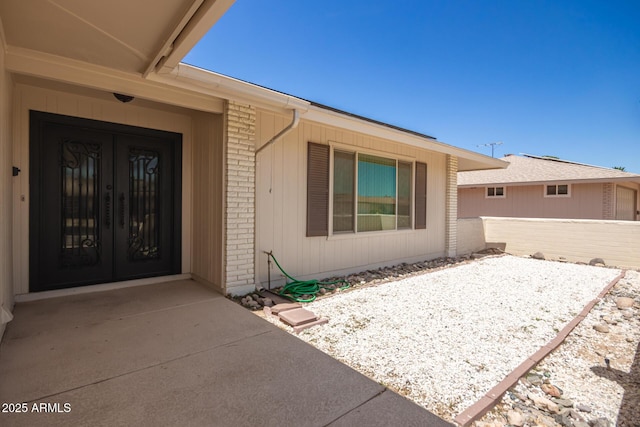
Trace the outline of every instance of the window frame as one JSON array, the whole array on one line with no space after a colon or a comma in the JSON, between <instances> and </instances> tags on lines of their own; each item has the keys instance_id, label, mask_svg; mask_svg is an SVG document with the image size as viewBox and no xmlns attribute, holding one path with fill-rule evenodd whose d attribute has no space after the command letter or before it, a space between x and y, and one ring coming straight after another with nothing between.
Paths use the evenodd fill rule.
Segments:
<instances>
[{"instance_id":1,"label":"window frame","mask_svg":"<svg viewBox=\"0 0 640 427\"><path fill-rule=\"evenodd\" d=\"M571 196L571 184L567 183L560 183L558 184L544 184L543 187L543 196L546 198L570 198ZM558 194L558 191L560 186L566 186L567 188L567 193L565 194ZM555 194L548 194L548 189L551 187L555 187Z\"/></svg>"},{"instance_id":2,"label":"window frame","mask_svg":"<svg viewBox=\"0 0 640 427\"><path fill-rule=\"evenodd\" d=\"M507 187L505 186L486 186L484 192L485 199L503 199L507 197ZM495 193L497 188L502 188L504 194L500 195L496 195ZM494 195L489 195L489 190L491 189L495 190L494 191Z\"/></svg>"},{"instance_id":3,"label":"window frame","mask_svg":"<svg viewBox=\"0 0 640 427\"><path fill-rule=\"evenodd\" d=\"M349 236L365 235L385 233L400 233L417 231L416 226L416 197L415 193L416 165L417 159L412 157L404 156L386 152L382 152L336 143L330 142L329 165L329 201L328 238L343 238ZM395 228L386 230L358 231L358 166L360 154L387 159L395 161L396 178L395 199ZM352 230L344 231L334 231L333 217L334 215L334 203L335 151L354 154L354 206L353 213L354 217ZM409 227L402 228L398 228L398 202L399 194L398 189L399 185L398 172L400 162L411 164L410 185L410 202L409 211L411 218Z\"/></svg>"}]
</instances>

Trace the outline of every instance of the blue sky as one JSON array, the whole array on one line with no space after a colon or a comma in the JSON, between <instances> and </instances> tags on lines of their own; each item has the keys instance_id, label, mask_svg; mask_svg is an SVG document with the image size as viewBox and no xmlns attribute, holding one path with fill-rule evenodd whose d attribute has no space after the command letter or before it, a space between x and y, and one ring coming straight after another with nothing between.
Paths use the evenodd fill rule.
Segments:
<instances>
[{"instance_id":1,"label":"blue sky","mask_svg":"<svg viewBox=\"0 0 640 427\"><path fill-rule=\"evenodd\" d=\"M238 0L186 57L184 62L367 117L431 135L448 144L491 155L491 148L478 145L501 141L503 145L495 147L496 158L508 153L553 155L569 160L609 167L624 166L627 171L640 173L640 1L564 1L472 1L446 0L348 1Z\"/></svg>"}]
</instances>

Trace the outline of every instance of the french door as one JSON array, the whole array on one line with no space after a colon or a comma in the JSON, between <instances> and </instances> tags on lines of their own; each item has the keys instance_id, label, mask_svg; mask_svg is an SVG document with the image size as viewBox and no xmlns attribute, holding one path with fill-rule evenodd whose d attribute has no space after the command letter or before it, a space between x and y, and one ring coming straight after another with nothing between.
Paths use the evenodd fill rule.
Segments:
<instances>
[{"instance_id":1,"label":"french door","mask_svg":"<svg viewBox=\"0 0 640 427\"><path fill-rule=\"evenodd\" d=\"M30 215L30 291L38 291L179 273L180 247L180 167L181 137L177 134L37 112L31 112Z\"/></svg>"}]
</instances>

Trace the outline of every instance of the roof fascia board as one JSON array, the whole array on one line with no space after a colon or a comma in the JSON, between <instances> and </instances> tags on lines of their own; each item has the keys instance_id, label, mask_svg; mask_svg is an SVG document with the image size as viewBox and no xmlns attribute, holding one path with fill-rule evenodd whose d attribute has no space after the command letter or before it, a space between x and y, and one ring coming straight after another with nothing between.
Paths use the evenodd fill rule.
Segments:
<instances>
[{"instance_id":1,"label":"roof fascia board","mask_svg":"<svg viewBox=\"0 0 640 427\"><path fill-rule=\"evenodd\" d=\"M164 40L162 45L147 66L147 67L142 76L146 77L150 72L154 70L161 60L170 56L177 38L181 33L186 31L186 27L201 6L204 0L193 0L191 7L186 12L179 21L168 38Z\"/></svg>"},{"instance_id":2,"label":"roof fascia board","mask_svg":"<svg viewBox=\"0 0 640 427\"><path fill-rule=\"evenodd\" d=\"M5 67L9 72L42 78L105 91L121 93L154 101L207 112L221 113L225 110L223 100L195 91L189 91L170 85L144 79L137 74L128 73L100 66L27 49L9 47L5 57Z\"/></svg>"},{"instance_id":3,"label":"roof fascia board","mask_svg":"<svg viewBox=\"0 0 640 427\"><path fill-rule=\"evenodd\" d=\"M180 63L169 73L163 74L153 73L148 76L148 80L168 84L185 89L196 90L203 93L239 102L243 102L257 107L279 112L283 112L287 110L296 109L303 115L308 109L311 102L299 98L226 76L186 64Z\"/></svg>"},{"instance_id":4,"label":"roof fascia board","mask_svg":"<svg viewBox=\"0 0 640 427\"><path fill-rule=\"evenodd\" d=\"M452 146L430 138L424 138L379 124L356 118L344 115L334 111L323 109L320 107L311 105L303 117L306 120L312 121L323 124L330 125L377 137L432 151L455 156L462 159L467 159L485 165L485 169L493 169L506 168L510 163L477 153Z\"/></svg>"},{"instance_id":5,"label":"roof fascia board","mask_svg":"<svg viewBox=\"0 0 640 427\"><path fill-rule=\"evenodd\" d=\"M158 68L159 72L164 73L173 70L188 53L226 12L235 2L235 0L203 0L199 0L201 4L179 34L177 34L170 52L161 60ZM152 65L157 66L157 62Z\"/></svg>"},{"instance_id":6,"label":"roof fascia board","mask_svg":"<svg viewBox=\"0 0 640 427\"><path fill-rule=\"evenodd\" d=\"M160 75L152 72L146 80L139 75L27 49L10 47L6 56L6 69L10 72L48 79L110 92L117 92L156 101L207 112L222 113L225 99L243 102L259 107L280 112L297 108L303 114L311 103L307 101L238 80L181 63L171 73Z\"/></svg>"},{"instance_id":7,"label":"roof fascia board","mask_svg":"<svg viewBox=\"0 0 640 427\"><path fill-rule=\"evenodd\" d=\"M181 63L168 74L152 73L147 78L151 80L165 82L174 81L175 85L186 88L196 87L200 90L215 96L246 103L272 111L283 112L287 110L296 109L300 112L302 119L338 127L381 138L387 139L420 148L455 156L461 159L470 160L474 166L468 170L506 168L510 163L449 145L430 138L425 138L400 130L338 112L331 109L325 109L306 100L223 75L187 64Z\"/></svg>"}]
</instances>

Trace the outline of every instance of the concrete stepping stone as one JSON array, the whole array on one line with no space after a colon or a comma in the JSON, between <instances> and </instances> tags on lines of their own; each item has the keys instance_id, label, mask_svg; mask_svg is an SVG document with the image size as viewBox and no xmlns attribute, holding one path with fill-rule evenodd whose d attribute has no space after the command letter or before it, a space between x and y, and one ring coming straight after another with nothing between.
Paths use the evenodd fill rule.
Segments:
<instances>
[{"instance_id":1,"label":"concrete stepping stone","mask_svg":"<svg viewBox=\"0 0 640 427\"><path fill-rule=\"evenodd\" d=\"M301 308L303 306L299 303L283 303L281 304L276 304L275 306L271 307L271 313L277 315L282 312L295 309Z\"/></svg>"},{"instance_id":2,"label":"concrete stepping stone","mask_svg":"<svg viewBox=\"0 0 640 427\"><path fill-rule=\"evenodd\" d=\"M317 320L311 322L296 326L293 327L294 331L296 334L300 332L305 329L311 328L311 327L328 323L329 319L324 317Z\"/></svg>"},{"instance_id":3,"label":"concrete stepping stone","mask_svg":"<svg viewBox=\"0 0 640 427\"><path fill-rule=\"evenodd\" d=\"M297 308L285 311L278 314L281 320L282 321L291 326L296 326L304 324L315 321L319 318L315 314L307 309L302 308Z\"/></svg>"}]
</instances>

